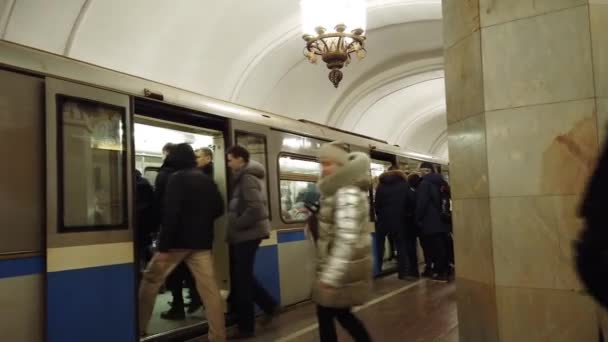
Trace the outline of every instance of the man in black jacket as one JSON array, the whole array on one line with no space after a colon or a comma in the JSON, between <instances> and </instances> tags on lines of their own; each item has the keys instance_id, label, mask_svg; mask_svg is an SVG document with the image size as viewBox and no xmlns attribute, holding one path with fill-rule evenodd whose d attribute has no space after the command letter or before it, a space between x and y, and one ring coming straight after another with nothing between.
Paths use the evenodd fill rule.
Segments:
<instances>
[{"instance_id":1,"label":"man in black jacket","mask_svg":"<svg viewBox=\"0 0 608 342\"><path fill-rule=\"evenodd\" d=\"M225 341L224 311L222 299L216 282L211 251L214 237L214 222L224 211L223 202L217 186L212 179L196 169L196 158L190 144L178 144L171 153L172 162L176 172L169 178L164 199L161 229L158 248L159 252L153 257L144 273L139 293L140 309L139 323L142 335L144 335L155 303L156 294L165 279L178 264L185 262L194 276L198 291L206 305L206 315L209 325L209 340L214 341Z\"/></svg>"}]
</instances>

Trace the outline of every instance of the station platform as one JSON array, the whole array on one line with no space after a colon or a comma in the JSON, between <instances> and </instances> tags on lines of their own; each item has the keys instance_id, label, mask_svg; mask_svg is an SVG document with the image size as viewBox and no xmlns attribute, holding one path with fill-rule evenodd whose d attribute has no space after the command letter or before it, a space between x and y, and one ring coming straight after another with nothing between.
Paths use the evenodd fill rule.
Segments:
<instances>
[{"instance_id":1,"label":"station platform","mask_svg":"<svg viewBox=\"0 0 608 342\"><path fill-rule=\"evenodd\" d=\"M422 280L411 282L402 281L393 276L376 279L373 298L363 306L355 308L356 315L363 320L371 335L373 340L382 342L401 341L458 342L458 324L455 287L454 283L445 284ZM246 341L259 342L275 341L280 342L310 342L319 340L314 304L309 302L290 307L280 315L267 328L258 327L256 332L257 336ZM338 328L339 341L350 341L348 334L342 329ZM206 337L202 337L187 342L202 342L207 341Z\"/></svg>"}]
</instances>

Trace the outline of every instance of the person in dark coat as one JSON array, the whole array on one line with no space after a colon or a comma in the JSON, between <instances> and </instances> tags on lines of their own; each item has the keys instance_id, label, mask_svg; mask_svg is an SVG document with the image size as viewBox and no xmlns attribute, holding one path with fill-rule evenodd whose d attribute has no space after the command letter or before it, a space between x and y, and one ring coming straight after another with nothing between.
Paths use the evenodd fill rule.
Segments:
<instances>
[{"instance_id":1,"label":"person in dark coat","mask_svg":"<svg viewBox=\"0 0 608 342\"><path fill-rule=\"evenodd\" d=\"M171 153L175 146L175 145L171 143L167 143L163 148L162 152L165 158L158 173L156 177L154 186L155 196L155 207L157 214L157 221L159 226L162 218L163 203L164 195L169 178L176 170L174 163L171 157Z\"/></svg>"},{"instance_id":2,"label":"person in dark coat","mask_svg":"<svg viewBox=\"0 0 608 342\"><path fill-rule=\"evenodd\" d=\"M184 282L188 282L191 299L191 303L188 306L188 312L192 313L201 307L201 302L200 297L194 287L194 279L188 268L184 263L180 263L170 274L166 280L166 285L172 294L171 309L161 313L161 318L169 320L181 320L185 319L185 304L183 296L183 288ZM168 143L163 147L162 151L165 158L156 178L155 183L155 197L157 220L157 226L160 226L164 211L165 195L166 190L170 177L177 171L177 167L176 163L178 162L173 154L176 145L172 143Z\"/></svg>"},{"instance_id":3,"label":"person in dark coat","mask_svg":"<svg viewBox=\"0 0 608 342\"><path fill-rule=\"evenodd\" d=\"M136 213L137 235L136 240L138 247L141 265L146 265L150 259L151 255L149 247L152 243L152 234L154 233L156 224L154 221L154 189L148 180L144 178L139 170L135 170L136 198L135 197L136 207Z\"/></svg>"},{"instance_id":4,"label":"person in dark coat","mask_svg":"<svg viewBox=\"0 0 608 342\"><path fill-rule=\"evenodd\" d=\"M175 170L169 179L166 187L163 206L161 230L159 236L158 251L151 260L143 276L139 296L139 318L140 334L144 335L153 310L157 293L167 275L180 263L185 262L195 277L198 290L204 301L206 308L205 315L209 324L209 341L224 341L226 337L223 304L219 289L216 283L213 260L211 252L214 239L214 221L224 213L224 203L217 186L212 179L196 169L195 155L190 144L180 144L175 146L169 157Z\"/></svg>"},{"instance_id":5,"label":"person in dark coat","mask_svg":"<svg viewBox=\"0 0 608 342\"><path fill-rule=\"evenodd\" d=\"M436 281L445 282L449 281L449 275L450 269L447 242L447 235L450 229L449 225L441 219L441 188L445 182L444 178L439 174L435 173L432 164L428 163L422 163L421 167L421 171L424 175L421 182L418 187L417 192L416 218L421 229L422 239L428 251L427 253L430 259L431 270L428 269L429 265L428 259L426 273L432 273L431 279Z\"/></svg>"},{"instance_id":6,"label":"person in dark coat","mask_svg":"<svg viewBox=\"0 0 608 342\"><path fill-rule=\"evenodd\" d=\"M406 252L408 253L407 260L408 264L407 271L407 279L416 279L420 277L419 270L417 243L420 233L420 227L415 217L416 213L417 198L416 193L416 189L420 181L420 177L415 174L408 176L408 188L406 194L406 198L404 211L405 219L405 234L404 236Z\"/></svg>"},{"instance_id":7,"label":"person in dark coat","mask_svg":"<svg viewBox=\"0 0 608 342\"><path fill-rule=\"evenodd\" d=\"M376 260L378 269L382 270L386 234L392 234L395 239L395 243L397 251L397 257L398 275L400 279L405 279L416 273L412 268L409 258L410 254L407 250L406 235L407 224L406 207L415 207L415 203L409 203L412 199L409 193L411 191L407 183L405 174L395 166L391 166L388 172L383 173L379 178L379 184L376 191L374 206L377 218L376 227Z\"/></svg>"}]
</instances>

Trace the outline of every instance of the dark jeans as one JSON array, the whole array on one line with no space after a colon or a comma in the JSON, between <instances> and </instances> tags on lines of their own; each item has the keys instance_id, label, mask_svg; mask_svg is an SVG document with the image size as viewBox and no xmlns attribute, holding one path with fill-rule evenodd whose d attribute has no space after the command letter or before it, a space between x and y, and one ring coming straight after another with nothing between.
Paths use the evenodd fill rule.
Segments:
<instances>
[{"instance_id":1,"label":"dark jeans","mask_svg":"<svg viewBox=\"0 0 608 342\"><path fill-rule=\"evenodd\" d=\"M351 336L355 342L366 342L371 341L371 337L362 322L351 312L351 308L330 308L317 305L317 315L319 327L320 341L323 342L338 342L334 318L337 319L340 324Z\"/></svg>"},{"instance_id":2,"label":"dark jeans","mask_svg":"<svg viewBox=\"0 0 608 342\"><path fill-rule=\"evenodd\" d=\"M425 265L425 270L424 272L428 274L433 272L433 267L432 254L433 256L431 245L429 242L430 241L427 235L420 235L419 238L423 253Z\"/></svg>"},{"instance_id":3,"label":"dark jeans","mask_svg":"<svg viewBox=\"0 0 608 342\"><path fill-rule=\"evenodd\" d=\"M454 248L454 247L453 235L450 233L447 234L446 235L446 240L448 255L448 261L450 265L455 265Z\"/></svg>"},{"instance_id":4,"label":"dark jeans","mask_svg":"<svg viewBox=\"0 0 608 342\"><path fill-rule=\"evenodd\" d=\"M389 235L389 231L378 227L376 224L375 246L376 244L376 265L379 271L382 271L382 267L384 259L385 247L386 240Z\"/></svg>"},{"instance_id":5,"label":"dark jeans","mask_svg":"<svg viewBox=\"0 0 608 342\"><path fill-rule=\"evenodd\" d=\"M278 305L276 301L259 283L255 277L254 272L254 263L257 250L262 240L253 240L230 245L231 279L231 288L234 293L230 295L232 304L237 317L237 323L239 330L244 333L253 333L255 330L255 303L266 313L271 314L277 310Z\"/></svg>"},{"instance_id":6,"label":"dark jeans","mask_svg":"<svg viewBox=\"0 0 608 342\"><path fill-rule=\"evenodd\" d=\"M426 246L429 250L428 252L430 260L432 265L432 272L443 276L448 274L450 269L449 267L448 242L447 233L434 233L423 236L423 238L426 242ZM427 266L427 270L429 264L428 260L426 260Z\"/></svg>"},{"instance_id":7,"label":"dark jeans","mask_svg":"<svg viewBox=\"0 0 608 342\"><path fill-rule=\"evenodd\" d=\"M419 275L418 264L417 247L416 243L417 237L415 233L407 231L406 229L403 229L397 233L395 242L397 246L397 253L398 273L399 277L404 277L409 276L418 277Z\"/></svg>"}]
</instances>

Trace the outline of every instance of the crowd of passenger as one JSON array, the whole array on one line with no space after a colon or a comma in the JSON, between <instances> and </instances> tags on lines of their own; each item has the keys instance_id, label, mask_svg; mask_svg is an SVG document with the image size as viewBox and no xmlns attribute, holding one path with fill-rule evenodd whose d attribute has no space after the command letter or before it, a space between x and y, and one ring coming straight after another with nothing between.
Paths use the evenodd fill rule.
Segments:
<instances>
[{"instance_id":1,"label":"crowd of passenger","mask_svg":"<svg viewBox=\"0 0 608 342\"><path fill-rule=\"evenodd\" d=\"M270 227L266 181L266 172L261 164L251 159L248 151L240 146L231 147L226 154L227 164L232 173L232 194L227 211L228 223L226 241L229 245L231 286L228 304L235 317L238 329L232 336L226 336L224 309L215 275L212 250L215 220L224 214L224 201L213 178L213 150L205 148L194 151L188 143L166 145L163 151L165 158L153 186L138 172L136 176L138 228L142 264L148 264L142 274L139 297L139 323L142 337L146 332L159 291L164 286L172 292L171 310L161 313L162 318L175 320L184 319L186 310L193 313L204 304L211 342L255 337L255 304L264 312L263 324L269 324L278 312L278 303L256 279L253 268L256 253L262 240L270 236ZM330 143L321 147L319 154L321 176L315 188L309 187L300 199L308 214L307 231L316 249L316 276L311 290L312 300L316 302L320 341L337 341L335 321L339 322L356 341L372 341L364 324L352 313L352 308L365 303L370 297L373 271L372 240L368 224L371 212L376 214L376 237L379 267L383 259L384 238L389 235L394 239L400 279L419 278L416 242L419 238L425 254L426 270L422 273L437 281L448 281L453 263L450 233L449 186L430 164L422 164L420 173L405 174L394 166L379 178L379 184L375 192L374 210L370 210L369 194L372 189L369 158L365 153L351 152L341 143ZM191 302L186 306L182 294L184 285L190 292Z\"/></svg>"},{"instance_id":2,"label":"crowd of passenger","mask_svg":"<svg viewBox=\"0 0 608 342\"><path fill-rule=\"evenodd\" d=\"M204 305L209 328L209 340L214 341L226 341L226 333L223 301L216 281L212 251L215 220L225 213L224 201L213 178L213 151L206 147L195 151L187 143L175 144L168 143L163 149L164 160L156 177L154 187L137 171L136 178L138 236L141 263L147 265L142 275L139 294L139 318L140 334L145 337L157 296L163 286L170 290L173 297L170 310L160 314L162 318L172 320L184 320L187 312L192 313ZM228 301L237 320L238 332L229 338L240 339L254 336L255 304L264 309L268 323L277 312L278 303L260 284L255 277L253 270L256 252L262 240L269 237L270 227L267 194L265 190L265 171L262 165L250 159L249 152L243 147L235 146L227 151L227 163L232 172L233 195L228 206L228 227L226 240L230 247L231 292ZM189 287L191 301L186 307L183 297L183 286Z\"/></svg>"},{"instance_id":3,"label":"crowd of passenger","mask_svg":"<svg viewBox=\"0 0 608 342\"><path fill-rule=\"evenodd\" d=\"M439 282L448 282L454 274L454 259L451 216L451 196L449 184L431 163L423 162L417 172L404 172L395 165L391 166L388 171L379 176L374 198L374 205L376 220L376 267L380 272L383 268L386 242L388 238L391 251L388 255L396 255L398 275L400 279L413 280L423 276ZM420 274L417 248L418 240L423 251L425 268Z\"/></svg>"}]
</instances>

